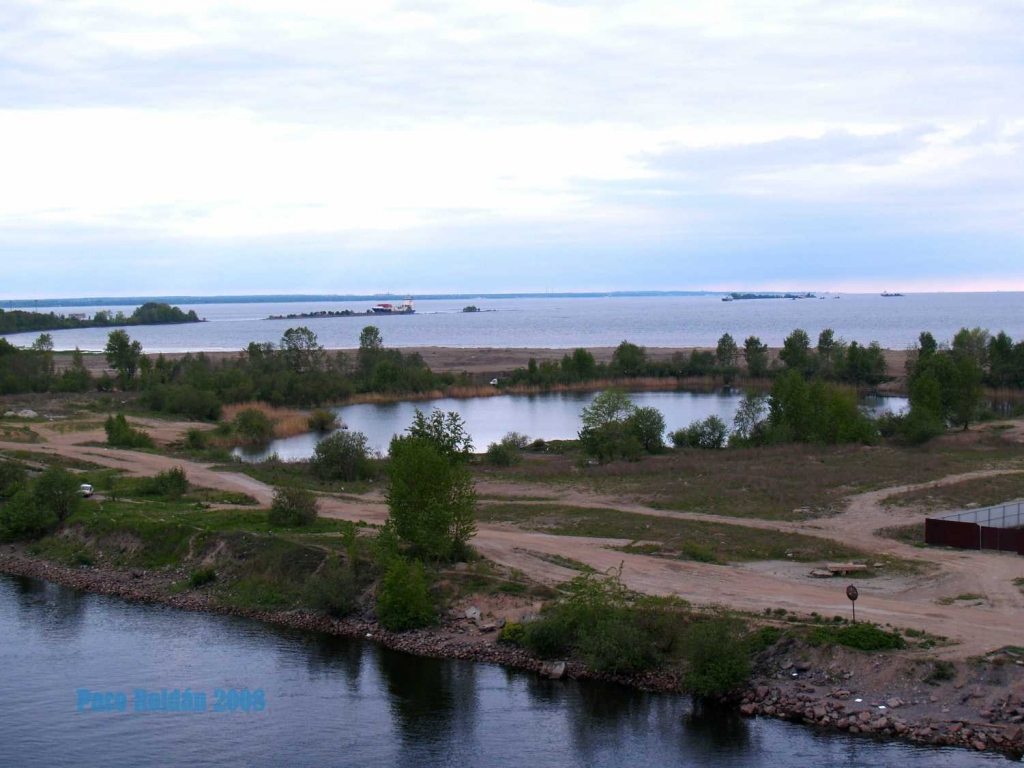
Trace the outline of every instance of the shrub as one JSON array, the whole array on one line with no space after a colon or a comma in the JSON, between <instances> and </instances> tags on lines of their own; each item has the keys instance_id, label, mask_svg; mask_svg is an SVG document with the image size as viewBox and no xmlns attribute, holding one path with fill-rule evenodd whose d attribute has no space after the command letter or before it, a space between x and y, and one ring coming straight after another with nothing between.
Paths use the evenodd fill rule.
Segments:
<instances>
[{"instance_id":1,"label":"shrub","mask_svg":"<svg viewBox=\"0 0 1024 768\"><path fill-rule=\"evenodd\" d=\"M652 453L660 453L664 447L664 437L666 426L664 416L656 409L652 407L638 407L627 420L627 428L634 438L638 441L645 451Z\"/></svg>"},{"instance_id":2,"label":"shrub","mask_svg":"<svg viewBox=\"0 0 1024 768\"><path fill-rule=\"evenodd\" d=\"M366 436L360 432L339 431L319 441L316 446L310 464L313 473L322 480L331 480L354 481L364 478L370 474L370 463Z\"/></svg>"},{"instance_id":3,"label":"shrub","mask_svg":"<svg viewBox=\"0 0 1024 768\"><path fill-rule=\"evenodd\" d=\"M745 682L750 674L749 654L742 639L743 623L727 618L713 618L693 622L686 632L684 642L684 654L687 664L687 670L684 677L684 684L689 691L698 696L716 696L730 692Z\"/></svg>"},{"instance_id":4,"label":"shrub","mask_svg":"<svg viewBox=\"0 0 1024 768\"><path fill-rule=\"evenodd\" d=\"M210 567L204 567L193 571L189 577L188 584L190 589L196 589L206 585L212 582L216 579L216 571Z\"/></svg>"},{"instance_id":5,"label":"shrub","mask_svg":"<svg viewBox=\"0 0 1024 768\"><path fill-rule=\"evenodd\" d=\"M42 537L51 531L57 523L57 518L53 513L37 504L33 494L24 489L17 492L0 510L0 539L9 540L34 539Z\"/></svg>"},{"instance_id":6,"label":"shrub","mask_svg":"<svg viewBox=\"0 0 1024 768\"><path fill-rule=\"evenodd\" d=\"M268 516L268 522L273 526L292 527L309 525L315 522L318 512L318 501L315 494L305 489L290 487L278 487L275 491L271 507Z\"/></svg>"},{"instance_id":7,"label":"shrub","mask_svg":"<svg viewBox=\"0 0 1024 768\"><path fill-rule=\"evenodd\" d=\"M508 432L499 442L490 444L485 455L485 460L492 465L506 467L515 465L521 462L521 452L530 444L528 436L515 432Z\"/></svg>"},{"instance_id":8,"label":"shrub","mask_svg":"<svg viewBox=\"0 0 1024 768\"><path fill-rule=\"evenodd\" d=\"M499 641L514 645L522 646L525 642L525 629L523 624L515 622L507 622L503 628L499 636Z\"/></svg>"},{"instance_id":9,"label":"shrub","mask_svg":"<svg viewBox=\"0 0 1024 768\"><path fill-rule=\"evenodd\" d=\"M194 451L201 451L207 448L209 441L207 431L197 428L189 428L185 434L184 443L185 450Z\"/></svg>"},{"instance_id":10,"label":"shrub","mask_svg":"<svg viewBox=\"0 0 1024 768\"><path fill-rule=\"evenodd\" d=\"M725 444L728 434L728 430L724 421L717 416L712 415L703 420L692 422L687 428L677 430L670 435L674 446L678 448L684 447L713 450L722 448Z\"/></svg>"},{"instance_id":11,"label":"shrub","mask_svg":"<svg viewBox=\"0 0 1024 768\"><path fill-rule=\"evenodd\" d=\"M140 492L146 495L162 496L174 499L180 498L187 493L189 486L188 478L184 469L179 466L172 469L160 472L152 478L140 484Z\"/></svg>"},{"instance_id":12,"label":"shrub","mask_svg":"<svg viewBox=\"0 0 1024 768\"><path fill-rule=\"evenodd\" d=\"M427 626L436 621L436 609L428 588L427 581L421 564L417 562L411 563L400 557L393 560L388 567L377 594L376 611L378 620L384 628L393 631L399 631Z\"/></svg>"},{"instance_id":13,"label":"shrub","mask_svg":"<svg viewBox=\"0 0 1024 768\"><path fill-rule=\"evenodd\" d=\"M234 418L232 423L235 433L247 442L256 444L268 442L272 439L274 432L273 420L263 411L256 408L247 408L240 411Z\"/></svg>"},{"instance_id":14,"label":"shrub","mask_svg":"<svg viewBox=\"0 0 1024 768\"><path fill-rule=\"evenodd\" d=\"M772 626L763 626L748 636L747 641L748 650L752 653L760 652L769 649L780 641L783 635L782 629ZM766 612L771 610L766 608Z\"/></svg>"},{"instance_id":15,"label":"shrub","mask_svg":"<svg viewBox=\"0 0 1024 768\"><path fill-rule=\"evenodd\" d=\"M579 654L588 667L594 671L618 674L628 674L644 671L657 665L660 659L649 634L644 631L627 611L620 611L588 627L580 634L578 646Z\"/></svg>"},{"instance_id":16,"label":"shrub","mask_svg":"<svg viewBox=\"0 0 1024 768\"><path fill-rule=\"evenodd\" d=\"M0 500L13 496L25 483L27 478L27 474L21 465L14 463L0 460Z\"/></svg>"},{"instance_id":17,"label":"shrub","mask_svg":"<svg viewBox=\"0 0 1024 768\"><path fill-rule=\"evenodd\" d=\"M53 514L59 522L63 522L74 512L81 500L79 492L80 482L77 476L59 467L52 467L42 473L35 481L32 490L36 506L40 509Z\"/></svg>"},{"instance_id":18,"label":"shrub","mask_svg":"<svg viewBox=\"0 0 1024 768\"><path fill-rule=\"evenodd\" d=\"M154 446L153 440L146 432L131 427L123 414L119 413L115 416L109 415L104 425L107 436L107 442L112 446L131 449L150 448Z\"/></svg>"},{"instance_id":19,"label":"shrub","mask_svg":"<svg viewBox=\"0 0 1024 768\"><path fill-rule=\"evenodd\" d=\"M337 416L334 412L324 409L317 409L312 411L307 421L308 425L311 430L321 432L336 429L339 425Z\"/></svg>"},{"instance_id":20,"label":"shrub","mask_svg":"<svg viewBox=\"0 0 1024 768\"><path fill-rule=\"evenodd\" d=\"M359 607L360 588L355 570L351 563L346 564L337 556L331 555L319 570L307 583L305 590L306 601L315 608L323 611L332 617L339 618L352 613Z\"/></svg>"},{"instance_id":21,"label":"shrub","mask_svg":"<svg viewBox=\"0 0 1024 768\"><path fill-rule=\"evenodd\" d=\"M899 649L906 649L906 643L903 637L897 633L884 630L872 624L858 623L839 628L835 627L818 627L811 632L808 641L811 645L823 645L836 644L859 650L868 651Z\"/></svg>"}]
</instances>

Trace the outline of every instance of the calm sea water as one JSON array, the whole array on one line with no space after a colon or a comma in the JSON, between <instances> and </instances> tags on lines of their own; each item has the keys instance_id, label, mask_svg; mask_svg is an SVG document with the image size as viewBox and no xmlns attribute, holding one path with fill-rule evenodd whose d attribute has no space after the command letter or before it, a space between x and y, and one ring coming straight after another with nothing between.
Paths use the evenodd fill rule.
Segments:
<instances>
[{"instance_id":1,"label":"calm sea water","mask_svg":"<svg viewBox=\"0 0 1024 768\"><path fill-rule=\"evenodd\" d=\"M535 395L516 395L461 399L446 398L419 402L356 405L334 408L342 424L367 436L371 449L386 452L392 436L404 432L412 422L417 408L426 413L435 408L458 412L463 418L476 450L481 451L510 431L517 431L535 439L576 439L582 411L598 393L548 393ZM637 392L629 395L638 406L657 408L665 416L668 432L686 426L695 421L715 414L730 426L743 394L732 391L711 393L671 392ZM244 460L258 461L274 454L287 462L309 458L323 434L309 433L276 441L258 448L237 449L235 453ZM908 400L896 397L868 397L862 403L874 416L887 409L899 414L908 407Z\"/></svg>"},{"instance_id":2,"label":"calm sea water","mask_svg":"<svg viewBox=\"0 0 1024 768\"><path fill-rule=\"evenodd\" d=\"M887 766L942 768L1005 764L1001 758L953 749L937 750L824 733L788 723L742 719L721 712L695 718L687 698L642 693L607 685L548 680L490 665L412 657L363 642L279 629L251 621L126 603L31 580L0 575L0 766L238 765L567 766L705 766L710 767ZM113 713L77 711L76 690L123 691L186 688L207 692L212 707L214 689L263 689L267 706L261 713L135 713Z\"/></svg>"},{"instance_id":3,"label":"calm sea water","mask_svg":"<svg viewBox=\"0 0 1024 768\"><path fill-rule=\"evenodd\" d=\"M877 341L887 348L902 349L914 343L921 330L931 330L939 340L948 339L962 326L1004 330L1015 338L1024 338L1024 293L963 293L959 294L916 294L887 299L877 295L843 295L840 299L808 300L760 300L725 302L714 296L702 297L434 300L417 302L417 314L410 316L269 321L267 316L328 310L367 310L373 302L335 302L185 305L210 321L199 325L138 327L129 330L149 352L240 350L252 341L278 341L286 328L303 323L312 329L327 348L357 348L360 329L370 322L378 326L387 345L394 347L431 346L467 347L471 346L559 348L613 346L625 339L650 347L713 346L725 331L740 340L751 334L776 347L794 328L803 328L814 337L828 326L845 339L865 343ZM61 349L101 350L105 344L108 328L54 332L55 347ZM28 346L37 334L9 335L12 343ZM53 311L94 313L100 307L60 307ZM469 302L489 311L469 314L460 311Z\"/></svg>"}]
</instances>

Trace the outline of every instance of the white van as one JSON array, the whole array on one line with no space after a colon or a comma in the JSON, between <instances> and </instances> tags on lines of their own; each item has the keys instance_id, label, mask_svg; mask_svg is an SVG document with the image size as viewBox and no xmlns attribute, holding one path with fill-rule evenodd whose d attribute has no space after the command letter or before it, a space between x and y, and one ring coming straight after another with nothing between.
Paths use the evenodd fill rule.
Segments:
<instances>
[{"instance_id":1,"label":"white van","mask_svg":"<svg viewBox=\"0 0 1024 768\"><path fill-rule=\"evenodd\" d=\"M87 498L92 496L94 491L94 487L90 484L81 484L79 490L79 491L82 496Z\"/></svg>"}]
</instances>

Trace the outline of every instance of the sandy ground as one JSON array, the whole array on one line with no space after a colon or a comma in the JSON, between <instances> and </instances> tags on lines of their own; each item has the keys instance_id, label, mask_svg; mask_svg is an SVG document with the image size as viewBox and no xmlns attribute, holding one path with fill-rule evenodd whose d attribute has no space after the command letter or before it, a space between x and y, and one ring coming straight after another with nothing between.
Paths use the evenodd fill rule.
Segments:
<instances>
[{"instance_id":1,"label":"sandy ground","mask_svg":"<svg viewBox=\"0 0 1024 768\"><path fill-rule=\"evenodd\" d=\"M857 604L858 616L880 623L913 628L950 638L957 643L938 652L955 659L981 654L1006 645L1019 645L1024 637L1024 595L1012 580L1024 576L1024 558L1010 554L920 548L874 535L880 527L924 521L925 512L882 507L882 501L891 494L937 485L933 483L895 487L851 497L847 509L837 516L803 522L766 521L657 510L619 499L567 489L551 489L483 481L478 491L489 496L549 495L552 501L573 505L598 506L650 515L720 522L831 538L876 553L931 561L938 569L924 578L884 578L856 581L861 596ZM570 537L523 531L512 526L481 525L473 544L482 555L501 564L518 569L543 582L554 583L572 578L577 572L548 562L543 556L555 555L579 560L602 572L623 567L622 578L629 587L649 594L678 595L697 604L718 604L754 611L780 607L803 614L848 615L850 605L845 596L846 580L807 578L813 565L784 563L725 566L622 553L609 548L627 543L617 540ZM120 469L132 475L145 476L176 466L184 467L194 485L248 493L267 506L274 489L241 473L215 472L207 465L157 455L82 445L105 438L102 431L59 433L47 424L33 424L47 441L39 444L0 443L0 449L28 449L77 458ZM383 523L388 513L380 495L369 495L363 500L323 496L320 514L334 518ZM133 418L162 443L180 436L189 425ZM969 593L986 595L980 603L941 605L937 600ZM994 474L986 471L948 477L938 482L949 483Z\"/></svg>"},{"instance_id":2,"label":"sandy ground","mask_svg":"<svg viewBox=\"0 0 1024 768\"><path fill-rule=\"evenodd\" d=\"M526 366L530 358L535 358L539 361L550 360L559 360L567 353L571 354L574 349L463 347L420 347L402 348L402 352L419 353L431 369L437 372L463 372L480 376L492 376L506 374L513 369ZM907 354L906 350L887 350L885 354L887 365L887 375L897 378L904 377ZM648 359L657 360L666 360L681 352L689 355L694 347L647 347ZM85 365L96 375L110 370L103 355L85 355ZM599 362L610 362L615 347L597 347L589 349ZM70 353L56 353L55 358L56 367L60 370L70 365ZM239 352L206 352L207 356L214 360L238 357ZM164 356L172 360L184 357L182 353L169 353ZM771 348L770 355L773 360L777 358L779 348ZM697 348L711 351L715 348Z\"/></svg>"}]
</instances>

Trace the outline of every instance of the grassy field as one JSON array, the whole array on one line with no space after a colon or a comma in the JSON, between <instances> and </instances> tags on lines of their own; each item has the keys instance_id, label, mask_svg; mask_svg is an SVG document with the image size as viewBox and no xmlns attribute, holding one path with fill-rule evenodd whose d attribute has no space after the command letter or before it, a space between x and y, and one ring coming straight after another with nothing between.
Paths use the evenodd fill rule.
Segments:
<instances>
[{"instance_id":1,"label":"grassy field","mask_svg":"<svg viewBox=\"0 0 1024 768\"><path fill-rule=\"evenodd\" d=\"M215 471L233 472L242 473L271 486L299 487L325 493L341 493L357 495L364 494L382 487L382 481L369 480L349 481L331 480L323 481L313 475L307 462L287 462L270 460L257 463L236 462L214 466Z\"/></svg>"},{"instance_id":2,"label":"grassy field","mask_svg":"<svg viewBox=\"0 0 1024 768\"><path fill-rule=\"evenodd\" d=\"M1000 475L902 493L887 498L884 502L887 506L912 507L927 510L954 510L965 509L970 505L986 507L1024 498L1024 472L1018 474Z\"/></svg>"},{"instance_id":3,"label":"grassy field","mask_svg":"<svg viewBox=\"0 0 1024 768\"><path fill-rule=\"evenodd\" d=\"M638 462L617 461L605 466L586 466L570 454L527 458L520 466L502 470L477 470L482 478L528 483L563 484L585 490L633 499L658 508L773 520L798 520L840 512L848 495L893 485L923 482L962 472L995 467L1024 468L1024 448L994 435L981 435L971 444L941 439L924 448L908 448L885 445L828 447L804 445L783 445L764 448L716 451L684 450L646 458Z\"/></svg>"},{"instance_id":4,"label":"grassy field","mask_svg":"<svg viewBox=\"0 0 1024 768\"><path fill-rule=\"evenodd\" d=\"M598 509L549 504L509 504L482 506L478 515L482 522L515 524L523 528L561 535L624 539L633 543L626 551L714 563L773 560L811 562L862 560L886 563L888 573L894 570L911 571L918 569L914 563L883 558L876 560L873 555L828 539L745 526L657 517L606 509Z\"/></svg>"}]
</instances>

